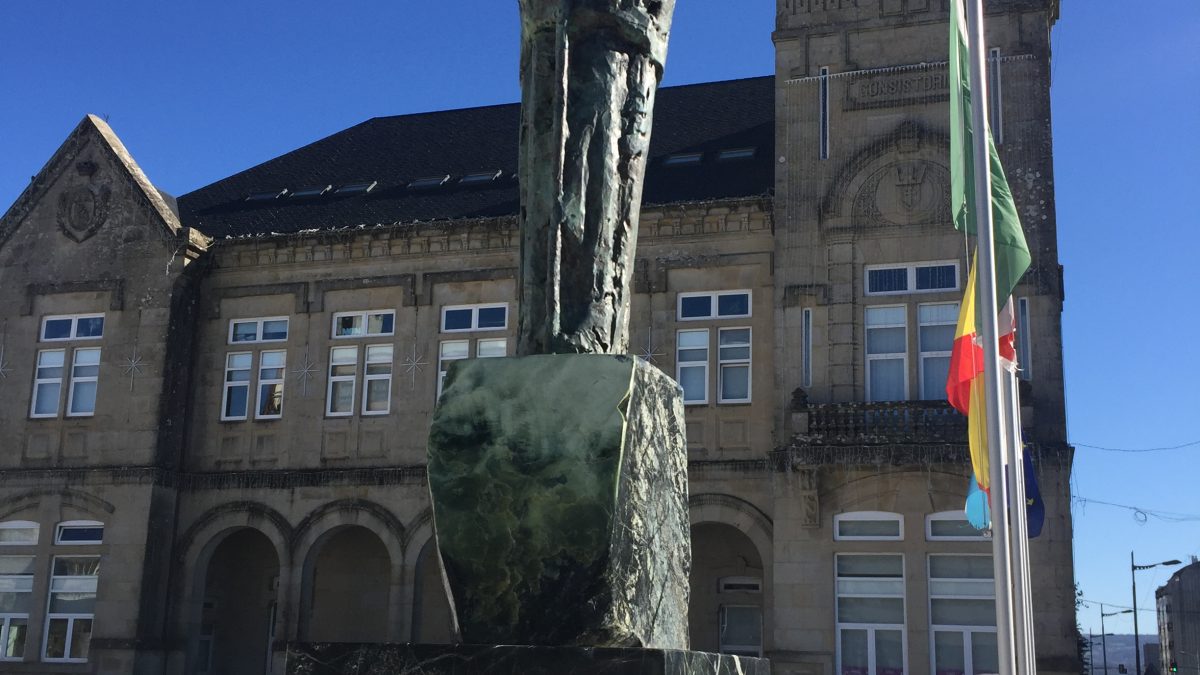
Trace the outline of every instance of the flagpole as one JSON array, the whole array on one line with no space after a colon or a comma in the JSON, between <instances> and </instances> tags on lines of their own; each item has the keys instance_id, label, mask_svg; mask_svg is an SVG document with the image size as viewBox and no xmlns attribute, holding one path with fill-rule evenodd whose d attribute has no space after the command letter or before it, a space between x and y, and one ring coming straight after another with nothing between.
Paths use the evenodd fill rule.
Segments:
<instances>
[{"instance_id":1,"label":"flagpole","mask_svg":"<svg viewBox=\"0 0 1200 675\"><path fill-rule=\"evenodd\" d=\"M1025 451L1022 438L1017 373L1005 370L1005 398L1010 414L1007 429L1011 460L1007 471L1012 492L1013 515L1011 537L1013 556L1015 639L1018 658L1018 667L1023 674L1036 675L1036 655L1033 619L1029 554L1028 503L1026 489L1024 455Z\"/></svg>"},{"instance_id":2,"label":"flagpole","mask_svg":"<svg viewBox=\"0 0 1200 675\"><path fill-rule=\"evenodd\" d=\"M989 460L989 487L992 530L995 600L997 621L998 662L1000 675L1017 674L1013 627L1012 578L1008 498L1005 477L1007 435L1002 432L1006 412L1001 404L1002 392L1001 371L998 352L996 279L995 275L994 226L991 206L990 137L985 109L987 95L985 71L986 45L983 26L982 0L966 0L970 65L971 116L974 175L974 201L979 251L978 266L979 295L984 362L985 395Z\"/></svg>"}]
</instances>

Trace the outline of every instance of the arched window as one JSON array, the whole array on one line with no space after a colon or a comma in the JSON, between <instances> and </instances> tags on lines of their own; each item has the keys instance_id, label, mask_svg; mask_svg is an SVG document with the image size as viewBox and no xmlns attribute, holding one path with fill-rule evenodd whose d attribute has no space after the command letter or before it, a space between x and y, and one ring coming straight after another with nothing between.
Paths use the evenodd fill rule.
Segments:
<instances>
[{"instance_id":1,"label":"arched window","mask_svg":"<svg viewBox=\"0 0 1200 675\"><path fill-rule=\"evenodd\" d=\"M56 526L55 545L94 545L101 544L103 540L104 524L98 521L76 520L74 521L63 521Z\"/></svg>"},{"instance_id":2,"label":"arched window","mask_svg":"<svg viewBox=\"0 0 1200 675\"><path fill-rule=\"evenodd\" d=\"M903 517L897 513L872 511L861 511L837 514L834 517L834 539L841 541L847 540L898 541L903 539Z\"/></svg>"},{"instance_id":3,"label":"arched window","mask_svg":"<svg viewBox=\"0 0 1200 675\"><path fill-rule=\"evenodd\" d=\"M39 525L33 521L15 520L13 521L0 522L0 546L23 545L33 545L37 543L39 532Z\"/></svg>"},{"instance_id":4,"label":"arched window","mask_svg":"<svg viewBox=\"0 0 1200 675\"><path fill-rule=\"evenodd\" d=\"M988 538L983 531L975 529L968 521L962 509L929 514L926 518L926 538L930 541L978 541Z\"/></svg>"}]
</instances>

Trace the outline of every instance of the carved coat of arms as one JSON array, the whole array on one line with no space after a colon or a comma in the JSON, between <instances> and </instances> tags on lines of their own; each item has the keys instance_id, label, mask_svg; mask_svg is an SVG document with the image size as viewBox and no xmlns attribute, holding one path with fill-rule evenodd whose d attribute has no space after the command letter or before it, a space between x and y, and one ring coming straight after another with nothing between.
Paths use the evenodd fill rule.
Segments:
<instances>
[{"instance_id":1,"label":"carved coat of arms","mask_svg":"<svg viewBox=\"0 0 1200 675\"><path fill-rule=\"evenodd\" d=\"M57 222L61 231L75 242L81 242L91 237L106 222L111 196L111 189L105 186L76 185L65 190L59 195L57 207Z\"/></svg>"}]
</instances>

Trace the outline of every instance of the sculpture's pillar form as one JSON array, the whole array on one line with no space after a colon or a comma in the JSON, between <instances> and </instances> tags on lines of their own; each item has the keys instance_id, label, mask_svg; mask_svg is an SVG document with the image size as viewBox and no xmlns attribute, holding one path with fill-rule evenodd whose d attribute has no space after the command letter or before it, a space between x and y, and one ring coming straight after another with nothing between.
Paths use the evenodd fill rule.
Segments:
<instances>
[{"instance_id":1,"label":"sculpture's pillar form","mask_svg":"<svg viewBox=\"0 0 1200 675\"><path fill-rule=\"evenodd\" d=\"M629 302L642 189L650 137L655 93L663 71L675 0L520 0L522 27L521 63L522 111L520 135L521 261L518 354L567 353L621 354L627 352Z\"/></svg>"}]
</instances>

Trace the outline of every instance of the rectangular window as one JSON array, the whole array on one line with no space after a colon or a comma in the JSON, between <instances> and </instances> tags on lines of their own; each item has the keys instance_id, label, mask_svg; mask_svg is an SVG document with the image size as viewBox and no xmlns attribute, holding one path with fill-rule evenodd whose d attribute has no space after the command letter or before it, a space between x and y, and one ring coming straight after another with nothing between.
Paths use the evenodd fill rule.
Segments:
<instances>
[{"instance_id":1,"label":"rectangular window","mask_svg":"<svg viewBox=\"0 0 1200 675\"><path fill-rule=\"evenodd\" d=\"M930 615L934 672L958 675L982 675L999 672L995 623L994 582L992 559L987 555L930 555L929 560Z\"/></svg>"},{"instance_id":2,"label":"rectangular window","mask_svg":"<svg viewBox=\"0 0 1200 675\"><path fill-rule=\"evenodd\" d=\"M688 404L707 404L709 329L677 331L677 358L676 379L683 390L683 403Z\"/></svg>"},{"instance_id":3,"label":"rectangular window","mask_svg":"<svg viewBox=\"0 0 1200 675\"><path fill-rule=\"evenodd\" d=\"M236 344L266 342L279 342L286 341L288 336L288 325L289 321L287 317L254 318L230 321L229 344Z\"/></svg>"},{"instance_id":4,"label":"rectangular window","mask_svg":"<svg viewBox=\"0 0 1200 675\"><path fill-rule=\"evenodd\" d=\"M370 345L366 347L362 415L381 415L389 413L393 366L393 346L389 344L383 345Z\"/></svg>"},{"instance_id":5,"label":"rectangular window","mask_svg":"<svg viewBox=\"0 0 1200 675\"><path fill-rule=\"evenodd\" d=\"M720 609L719 622L719 653L758 658L762 656L762 615L761 608L757 606L733 605L722 605Z\"/></svg>"},{"instance_id":6,"label":"rectangular window","mask_svg":"<svg viewBox=\"0 0 1200 675\"><path fill-rule=\"evenodd\" d=\"M830 69L826 67L819 67L819 159L824 160L829 159L830 145L830 108L829 81Z\"/></svg>"},{"instance_id":7,"label":"rectangular window","mask_svg":"<svg viewBox=\"0 0 1200 675\"><path fill-rule=\"evenodd\" d=\"M333 338L339 338L373 336L389 336L394 334L394 326L395 312L390 311L336 313L333 318Z\"/></svg>"},{"instance_id":8,"label":"rectangular window","mask_svg":"<svg viewBox=\"0 0 1200 675\"><path fill-rule=\"evenodd\" d=\"M451 362L458 360L469 358L470 340L443 341L439 347L439 365L437 395L440 398L443 388L443 383Z\"/></svg>"},{"instance_id":9,"label":"rectangular window","mask_svg":"<svg viewBox=\"0 0 1200 675\"><path fill-rule=\"evenodd\" d=\"M277 419L281 417L283 405L286 351L264 351L260 353L258 376L258 393L255 418L260 419Z\"/></svg>"},{"instance_id":10,"label":"rectangular window","mask_svg":"<svg viewBox=\"0 0 1200 675\"><path fill-rule=\"evenodd\" d=\"M751 401L751 328L722 328L718 330L718 362L719 392L718 403L747 403Z\"/></svg>"},{"instance_id":11,"label":"rectangular window","mask_svg":"<svg viewBox=\"0 0 1200 675\"><path fill-rule=\"evenodd\" d=\"M680 321L714 319L743 318L751 316L751 292L747 290L695 293L680 293L677 297L677 316Z\"/></svg>"},{"instance_id":12,"label":"rectangular window","mask_svg":"<svg viewBox=\"0 0 1200 675\"><path fill-rule=\"evenodd\" d=\"M226 421L247 420L252 360L252 354L248 352L227 353L224 383L221 420Z\"/></svg>"},{"instance_id":13,"label":"rectangular window","mask_svg":"<svg viewBox=\"0 0 1200 675\"><path fill-rule=\"evenodd\" d=\"M45 661L86 661L92 632L93 616L100 563L100 556L56 556L53 560L43 653Z\"/></svg>"},{"instance_id":14,"label":"rectangular window","mask_svg":"<svg viewBox=\"0 0 1200 675\"><path fill-rule=\"evenodd\" d=\"M69 340L98 339L103 336L104 314L90 314L84 315L49 316L43 319L41 334L41 341L58 341Z\"/></svg>"},{"instance_id":15,"label":"rectangular window","mask_svg":"<svg viewBox=\"0 0 1200 675\"><path fill-rule=\"evenodd\" d=\"M834 540L903 540L903 520L901 514L885 512L864 511L836 514L834 518L835 527Z\"/></svg>"},{"instance_id":16,"label":"rectangular window","mask_svg":"<svg viewBox=\"0 0 1200 675\"><path fill-rule=\"evenodd\" d=\"M813 380L812 351L813 343L812 309L807 308L802 310L802 335L801 339L802 357L802 387L811 387Z\"/></svg>"},{"instance_id":17,"label":"rectangular window","mask_svg":"<svg viewBox=\"0 0 1200 675\"><path fill-rule=\"evenodd\" d=\"M358 347L335 347L331 349L330 355L329 378L327 396L327 416L348 416L353 415L357 373Z\"/></svg>"},{"instance_id":18,"label":"rectangular window","mask_svg":"<svg viewBox=\"0 0 1200 675\"><path fill-rule=\"evenodd\" d=\"M35 418L54 417L58 414L61 396L65 357L65 350L43 350L38 353L30 416Z\"/></svg>"},{"instance_id":19,"label":"rectangular window","mask_svg":"<svg viewBox=\"0 0 1200 675\"><path fill-rule=\"evenodd\" d=\"M98 348L74 349L71 376L71 382L68 400L68 416L90 416L94 414L96 402L97 388L97 382L101 350Z\"/></svg>"},{"instance_id":20,"label":"rectangular window","mask_svg":"<svg viewBox=\"0 0 1200 675\"><path fill-rule=\"evenodd\" d=\"M1017 354L1020 380L1032 380L1032 367L1029 298L1022 297L1017 299L1017 308L1015 346Z\"/></svg>"},{"instance_id":21,"label":"rectangular window","mask_svg":"<svg viewBox=\"0 0 1200 675\"><path fill-rule=\"evenodd\" d=\"M32 595L35 566L35 556L0 556L0 661L19 661L23 658L27 634Z\"/></svg>"},{"instance_id":22,"label":"rectangular window","mask_svg":"<svg viewBox=\"0 0 1200 675\"><path fill-rule=\"evenodd\" d=\"M442 332L458 332L502 330L507 328L507 303L494 304L459 306L447 306L442 309L442 317L441 328Z\"/></svg>"},{"instance_id":23,"label":"rectangular window","mask_svg":"<svg viewBox=\"0 0 1200 675\"><path fill-rule=\"evenodd\" d=\"M476 341L476 358L496 358L506 356L507 350L507 338L496 338L494 339L481 339Z\"/></svg>"},{"instance_id":24,"label":"rectangular window","mask_svg":"<svg viewBox=\"0 0 1200 675\"><path fill-rule=\"evenodd\" d=\"M836 576L838 647L839 672L845 675L900 675L906 671L903 556L896 554L837 554L836 559Z\"/></svg>"},{"instance_id":25,"label":"rectangular window","mask_svg":"<svg viewBox=\"0 0 1200 675\"><path fill-rule=\"evenodd\" d=\"M866 315L867 401L898 401L907 399L907 346L906 309L903 305L882 307L867 307Z\"/></svg>"},{"instance_id":26,"label":"rectangular window","mask_svg":"<svg viewBox=\"0 0 1200 675\"><path fill-rule=\"evenodd\" d=\"M953 261L945 262L872 266L865 267L865 291L867 295L885 295L921 292L937 292L958 290L958 263Z\"/></svg>"},{"instance_id":27,"label":"rectangular window","mask_svg":"<svg viewBox=\"0 0 1200 675\"><path fill-rule=\"evenodd\" d=\"M957 302L918 305L918 317L919 329L918 338L920 354L919 364L921 388L920 397L925 400L941 400L946 398L946 386L959 306Z\"/></svg>"}]
</instances>

